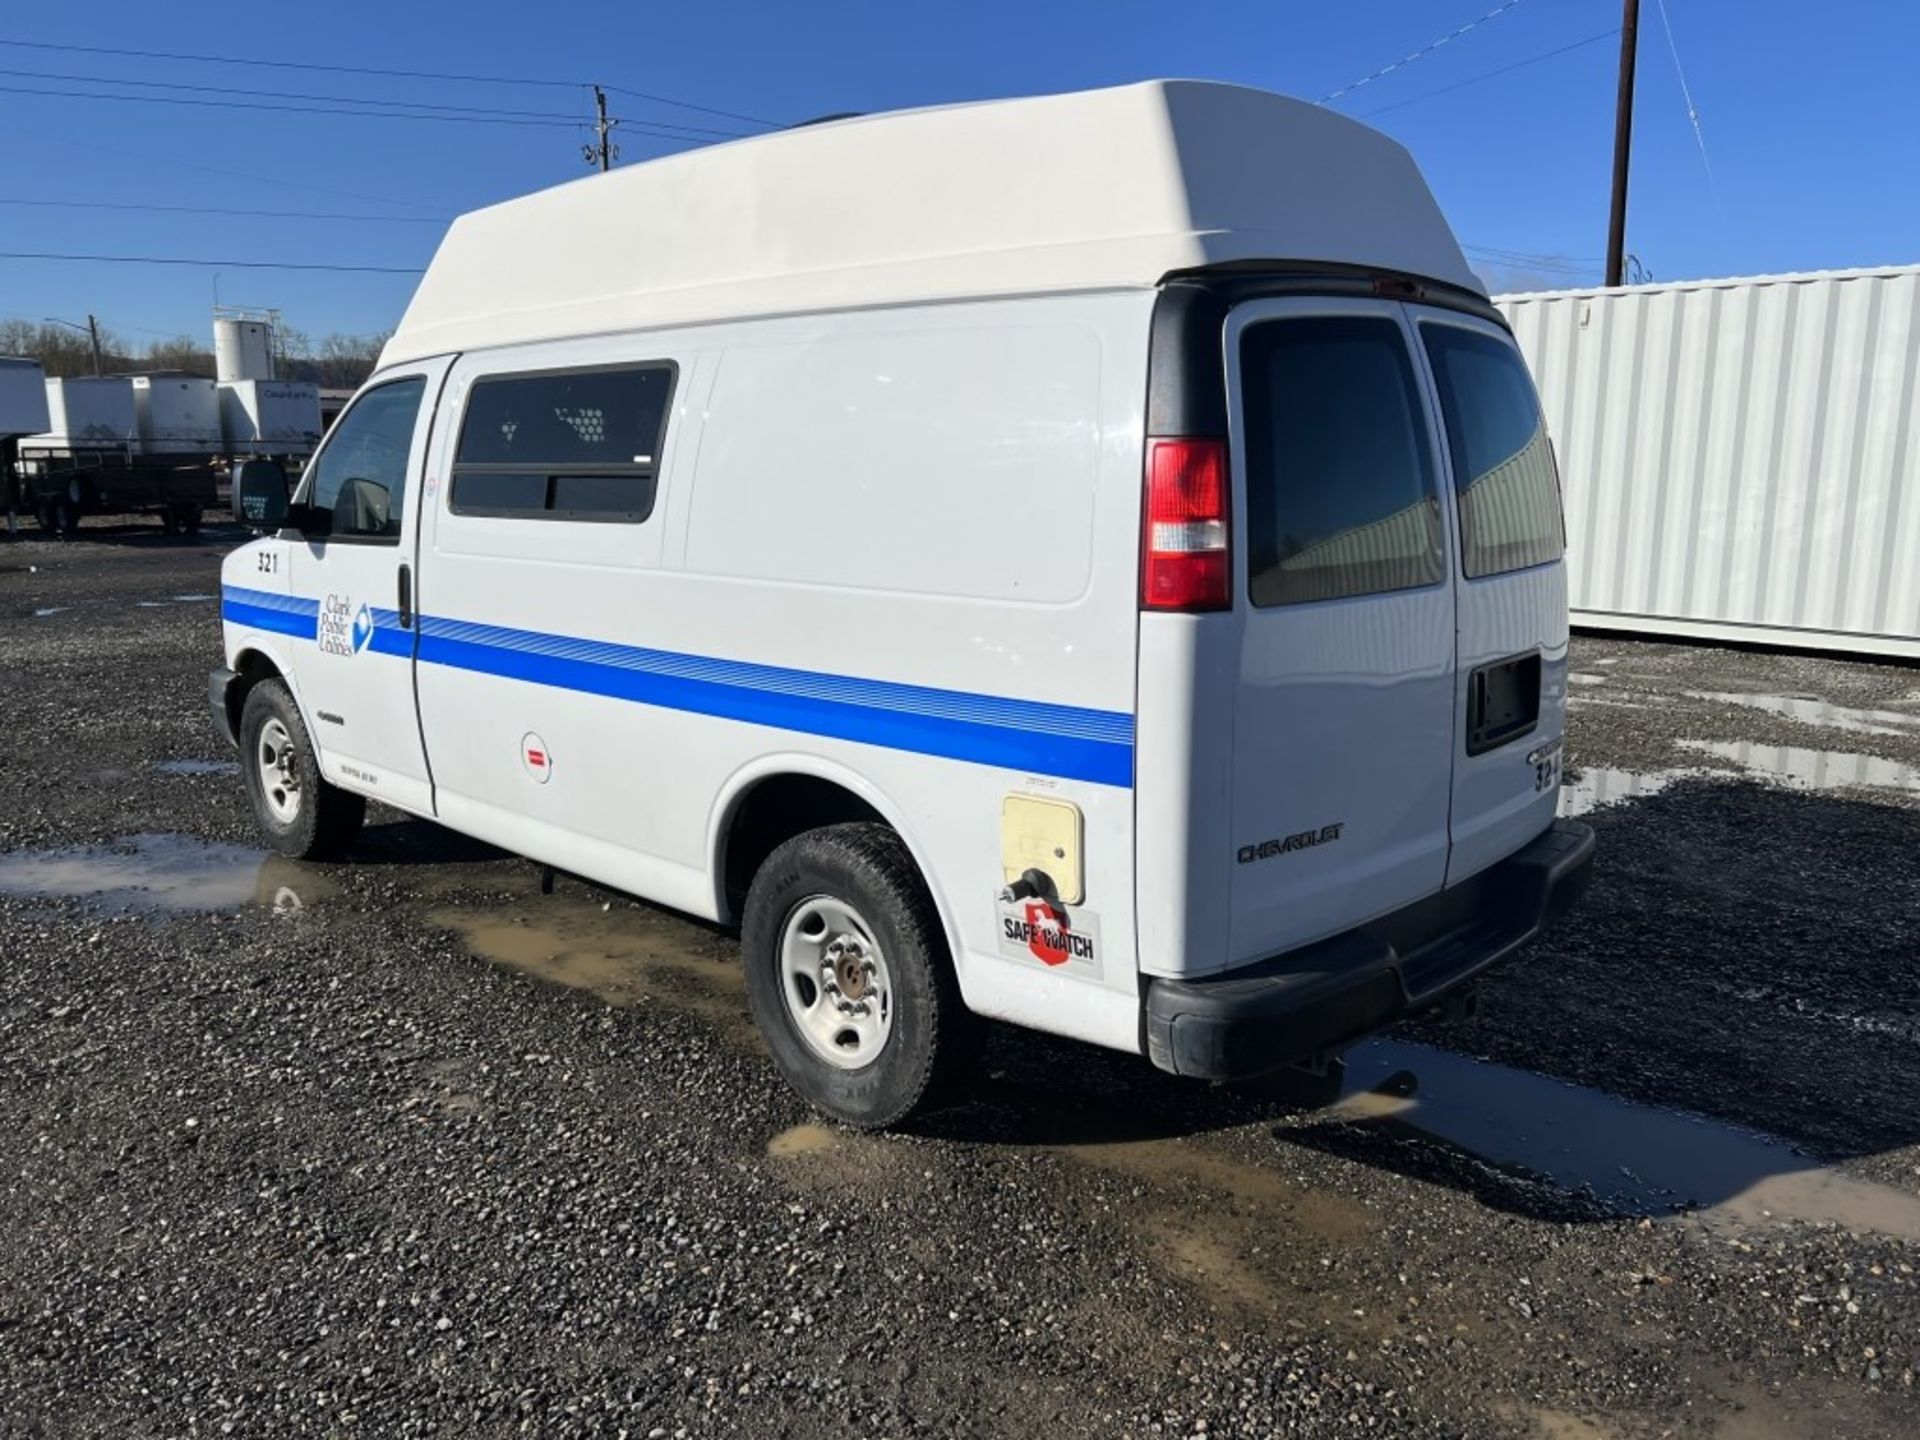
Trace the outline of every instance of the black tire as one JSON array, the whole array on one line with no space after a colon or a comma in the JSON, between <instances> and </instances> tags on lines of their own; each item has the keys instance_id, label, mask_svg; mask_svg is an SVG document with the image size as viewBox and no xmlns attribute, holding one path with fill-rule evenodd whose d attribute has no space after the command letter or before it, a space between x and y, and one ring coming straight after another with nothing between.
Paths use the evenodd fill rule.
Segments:
<instances>
[{"instance_id":1,"label":"black tire","mask_svg":"<svg viewBox=\"0 0 1920 1440\"><path fill-rule=\"evenodd\" d=\"M936 909L906 846L892 829L877 823L847 823L804 833L775 849L751 882L743 915L742 942L747 994L754 1019L784 1077L809 1103L845 1124L862 1129L887 1129L949 1097L973 1068L980 1028L962 1002ZM865 921L890 977L891 1029L874 1059L855 1069L840 1068L817 1055L788 1007L781 947L787 924L806 901L821 897L848 905Z\"/></svg>"},{"instance_id":2,"label":"black tire","mask_svg":"<svg viewBox=\"0 0 1920 1440\"><path fill-rule=\"evenodd\" d=\"M252 687L244 703L240 731L241 772L259 825L272 850L294 859L331 859L343 856L364 822L366 797L334 787L321 777L310 735L283 681L263 680ZM287 775L296 783L284 789L298 794L291 810L270 796L262 771L263 733L276 725L287 741Z\"/></svg>"}]
</instances>

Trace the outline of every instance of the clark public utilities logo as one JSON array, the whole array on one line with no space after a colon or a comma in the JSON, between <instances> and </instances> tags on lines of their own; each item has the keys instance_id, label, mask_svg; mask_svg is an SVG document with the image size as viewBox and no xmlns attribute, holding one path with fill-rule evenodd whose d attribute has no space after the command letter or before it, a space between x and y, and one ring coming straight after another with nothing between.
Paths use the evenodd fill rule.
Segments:
<instances>
[{"instance_id":1,"label":"clark public utilities logo","mask_svg":"<svg viewBox=\"0 0 1920 1440\"><path fill-rule=\"evenodd\" d=\"M325 653L349 658L368 647L374 634L375 624L370 608L363 603L355 610L350 596L329 594L321 604L316 634L317 649Z\"/></svg>"}]
</instances>

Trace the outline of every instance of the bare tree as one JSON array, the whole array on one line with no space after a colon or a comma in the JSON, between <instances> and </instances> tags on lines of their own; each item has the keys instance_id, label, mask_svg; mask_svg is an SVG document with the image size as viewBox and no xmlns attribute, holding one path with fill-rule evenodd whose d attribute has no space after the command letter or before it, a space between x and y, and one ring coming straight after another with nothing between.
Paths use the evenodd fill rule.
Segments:
<instances>
[{"instance_id":1,"label":"bare tree","mask_svg":"<svg viewBox=\"0 0 1920 1440\"><path fill-rule=\"evenodd\" d=\"M10 320L0 324L0 354L16 355L39 360L49 377L86 376L95 373L90 339L85 332L50 323L35 323L25 320ZM102 370L111 373L130 369L134 362L122 342L107 328L101 327Z\"/></svg>"},{"instance_id":2,"label":"bare tree","mask_svg":"<svg viewBox=\"0 0 1920 1440\"><path fill-rule=\"evenodd\" d=\"M199 376L211 378L215 375L215 361L211 351L189 335L182 334L170 340L156 341L150 344L142 363L142 368L152 371L180 371Z\"/></svg>"}]
</instances>

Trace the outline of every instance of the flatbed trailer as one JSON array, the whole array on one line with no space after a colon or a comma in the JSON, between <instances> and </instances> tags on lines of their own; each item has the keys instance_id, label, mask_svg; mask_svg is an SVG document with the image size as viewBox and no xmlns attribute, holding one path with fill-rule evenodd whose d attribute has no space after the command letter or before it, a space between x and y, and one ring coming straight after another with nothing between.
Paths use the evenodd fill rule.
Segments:
<instances>
[{"instance_id":1,"label":"flatbed trailer","mask_svg":"<svg viewBox=\"0 0 1920 1440\"><path fill-rule=\"evenodd\" d=\"M19 445L18 466L23 507L34 513L42 530L52 535L71 534L86 515L139 513L159 516L166 533L199 533L203 511L218 504L226 460L216 455L141 456L128 444L40 446L28 440Z\"/></svg>"}]
</instances>

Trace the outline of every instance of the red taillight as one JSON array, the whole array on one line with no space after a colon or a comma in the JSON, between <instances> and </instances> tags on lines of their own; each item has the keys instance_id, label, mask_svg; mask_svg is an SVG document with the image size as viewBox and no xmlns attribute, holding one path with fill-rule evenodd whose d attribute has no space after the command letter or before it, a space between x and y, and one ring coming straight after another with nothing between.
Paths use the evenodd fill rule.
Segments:
<instances>
[{"instance_id":1,"label":"red taillight","mask_svg":"<svg viewBox=\"0 0 1920 1440\"><path fill-rule=\"evenodd\" d=\"M1229 486L1226 444L1218 439L1150 439L1147 444L1141 599L1142 609L1186 612L1224 609L1230 607Z\"/></svg>"}]
</instances>

